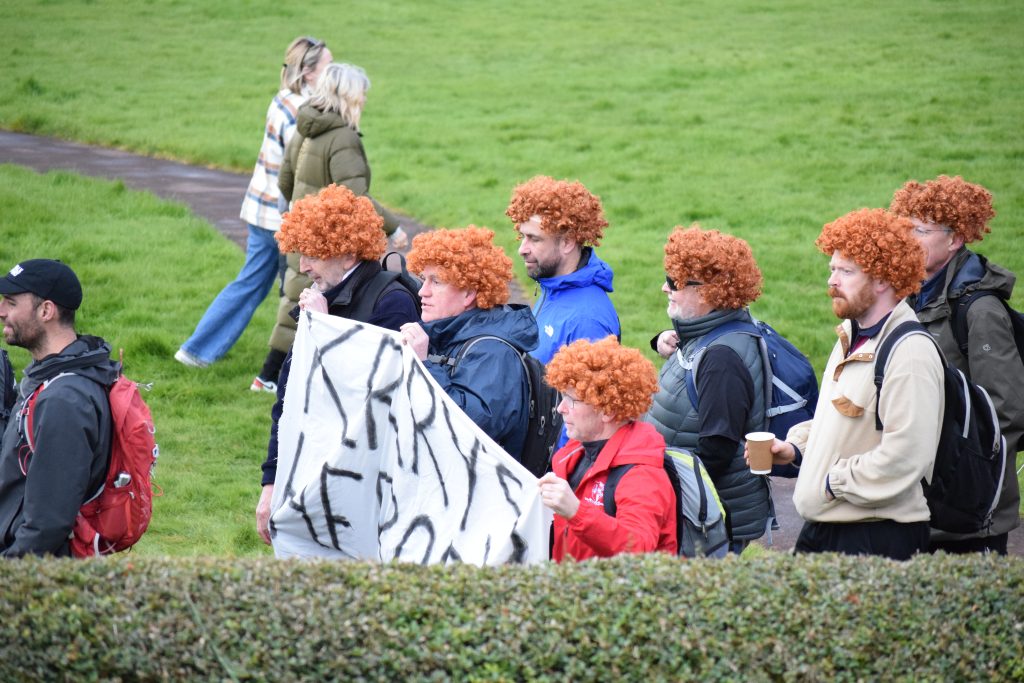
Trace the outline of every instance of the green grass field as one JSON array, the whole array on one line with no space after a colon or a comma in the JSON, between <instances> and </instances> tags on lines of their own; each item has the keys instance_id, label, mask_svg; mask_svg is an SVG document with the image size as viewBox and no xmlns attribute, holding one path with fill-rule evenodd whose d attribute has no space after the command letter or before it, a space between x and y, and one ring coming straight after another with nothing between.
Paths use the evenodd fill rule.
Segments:
<instances>
[{"instance_id":1,"label":"green grass field","mask_svg":"<svg viewBox=\"0 0 1024 683\"><path fill-rule=\"evenodd\" d=\"M233 555L250 553L264 546L254 533L253 513L259 490L259 466L265 455L272 396L248 392L248 385L264 354L276 304L269 299L258 311L253 323L228 358L200 374L170 359L216 292L234 276L244 260L240 250L182 207L158 200L148 194L128 191L119 183L102 182L60 172L43 176L11 166L0 166L0 259L4 264L39 256L59 258L73 265L83 284L84 303L77 320L78 330L105 337L116 350L125 349L126 374L137 381L154 385L144 395L154 414L161 454L155 475L165 494L158 499L151 530L137 547L137 552L161 554ZM30 360L24 349L10 349L14 367L21 369Z\"/></svg>"},{"instance_id":2,"label":"green grass field","mask_svg":"<svg viewBox=\"0 0 1024 683\"><path fill-rule=\"evenodd\" d=\"M673 225L698 222L749 239L766 277L765 292L753 308L808 353L820 371L833 340L834 319L824 292L827 259L812 246L822 224L861 206L885 206L903 181L958 173L993 190L998 216L978 250L1019 273L1024 272L1024 173L1021 115L1024 110L1024 7L1017 2L815 2L619 3L384 2L294 7L267 2L6 2L0 85L0 127L98 143L235 170L251 170L284 47L298 33L326 38L337 60L361 64L373 80L363 126L378 199L429 224L454 227L473 223L492 227L511 254L514 232L503 213L514 185L538 173L578 179L602 197L611 226L600 251L616 270L615 303L622 318L625 343L642 348L665 320L660 248ZM158 381L152 398L160 420L167 489L154 530L139 551L179 554L246 554L257 548L251 520L270 400L244 391L264 352L271 312L265 304L238 347L206 374L190 373L169 359L217 290L234 275L243 258L238 250L184 210L110 185L59 174L45 177L3 169L0 257L5 264L26 256L57 255L75 264L87 286L81 329L106 335L128 349L131 375Z\"/></svg>"}]
</instances>

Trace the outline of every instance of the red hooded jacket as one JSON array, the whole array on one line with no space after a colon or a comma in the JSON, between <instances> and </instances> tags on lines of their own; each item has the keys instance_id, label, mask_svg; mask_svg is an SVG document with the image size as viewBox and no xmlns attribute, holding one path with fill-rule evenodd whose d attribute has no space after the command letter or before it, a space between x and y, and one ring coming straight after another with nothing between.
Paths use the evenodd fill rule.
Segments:
<instances>
[{"instance_id":1,"label":"red hooded jacket","mask_svg":"<svg viewBox=\"0 0 1024 683\"><path fill-rule=\"evenodd\" d=\"M637 553L663 551L675 554L677 550L675 494L663 466L665 441L650 423L632 422L619 429L607 442L575 491L580 504L576 515L570 521L556 513L554 517L554 539L552 558L559 562L568 557L581 560L593 557L608 557L625 552ZM552 461L553 472L559 477L566 480L584 452L580 441L571 440L555 454ZM626 464L635 465L620 480L615 490L616 518L604 512L604 488L610 468Z\"/></svg>"}]
</instances>

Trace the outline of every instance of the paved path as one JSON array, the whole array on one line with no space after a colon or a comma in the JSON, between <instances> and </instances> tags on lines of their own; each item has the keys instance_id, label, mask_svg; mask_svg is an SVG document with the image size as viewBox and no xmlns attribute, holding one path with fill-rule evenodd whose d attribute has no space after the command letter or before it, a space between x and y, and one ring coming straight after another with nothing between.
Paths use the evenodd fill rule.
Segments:
<instances>
[{"instance_id":1,"label":"paved path","mask_svg":"<svg viewBox=\"0 0 1024 683\"><path fill-rule=\"evenodd\" d=\"M20 164L42 172L61 169L106 179L120 179L131 189L150 191L161 197L186 204L197 214L205 218L244 250L248 230L238 217L241 199L247 187L249 175L191 166L177 162L141 156L126 152L48 138L0 131L0 163ZM782 530L773 533L773 550L786 551L793 547L802 523L792 504L793 480L773 479L773 495ZM1024 556L1024 527L1019 527L1010 536L1010 552ZM402 223L410 228L411 235L430 228L412 219L405 219ZM521 288L513 282L513 300L522 302L526 300Z\"/></svg>"},{"instance_id":2,"label":"paved path","mask_svg":"<svg viewBox=\"0 0 1024 683\"><path fill-rule=\"evenodd\" d=\"M178 162L142 156L128 152L55 139L0 130L0 163L18 164L42 172L66 170L94 177L122 180L127 187L136 190L149 191L163 198L187 204L198 215L204 218L244 250L248 232L247 227L239 218L241 202L248 185L250 175L188 165ZM431 228L414 219L398 214L410 237ZM522 287L514 279L511 289L512 302L523 303L527 301Z\"/></svg>"},{"instance_id":3,"label":"paved path","mask_svg":"<svg viewBox=\"0 0 1024 683\"><path fill-rule=\"evenodd\" d=\"M778 550L789 551L794 545L802 524L802 520L796 512L792 502L792 495L796 479L772 478L772 491L780 524L783 529L773 533L774 548ZM1010 555L1024 556L1024 526L1019 526L1009 534L1008 543L1008 551ZM759 543L766 545L766 539L760 539Z\"/></svg>"}]
</instances>

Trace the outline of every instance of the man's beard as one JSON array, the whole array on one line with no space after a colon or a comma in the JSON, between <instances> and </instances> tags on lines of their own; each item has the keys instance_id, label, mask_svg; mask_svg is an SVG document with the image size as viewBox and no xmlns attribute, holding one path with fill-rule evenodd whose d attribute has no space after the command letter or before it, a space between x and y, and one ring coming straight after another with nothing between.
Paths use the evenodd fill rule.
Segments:
<instances>
[{"instance_id":1,"label":"man's beard","mask_svg":"<svg viewBox=\"0 0 1024 683\"><path fill-rule=\"evenodd\" d=\"M16 326L10 326L11 331L9 335L5 332L3 336L8 345L27 349L30 353L36 350L41 344L43 337L43 330L41 325L30 323L23 324Z\"/></svg>"},{"instance_id":2,"label":"man's beard","mask_svg":"<svg viewBox=\"0 0 1024 683\"><path fill-rule=\"evenodd\" d=\"M541 263L539 260L534 266L532 271L528 268L528 274L533 280L548 279L556 276L558 268L558 262Z\"/></svg>"},{"instance_id":3,"label":"man's beard","mask_svg":"<svg viewBox=\"0 0 1024 683\"><path fill-rule=\"evenodd\" d=\"M877 301L877 296L872 289L871 284L867 283L849 298L840 298L837 288L829 287L828 293L832 298L833 312L839 319L856 320L862 317Z\"/></svg>"}]
</instances>

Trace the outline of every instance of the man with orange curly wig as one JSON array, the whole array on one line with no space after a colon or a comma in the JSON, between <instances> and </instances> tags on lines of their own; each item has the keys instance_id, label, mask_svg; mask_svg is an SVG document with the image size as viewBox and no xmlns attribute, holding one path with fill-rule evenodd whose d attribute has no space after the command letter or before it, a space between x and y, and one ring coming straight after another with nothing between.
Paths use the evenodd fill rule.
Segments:
<instances>
[{"instance_id":1,"label":"man with orange curly wig","mask_svg":"<svg viewBox=\"0 0 1024 683\"><path fill-rule=\"evenodd\" d=\"M308 195L294 203L290 212L286 214L276 238L283 253L300 253L300 271L312 280L312 285L301 292L298 305L290 315L297 320L300 310L329 314L397 331L402 325L419 319L415 295L401 284L396 273L382 270L379 260L386 250L386 238L382 228L383 221L369 198L356 195L344 185L329 185L314 195ZM290 350L283 363L277 388L277 399L272 410L272 421L267 458L263 465L263 488L256 512L258 534L270 545L269 517L278 461L278 424L282 414L291 362Z\"/></svg>"},{"instance_id":2,"label":"man with orange curly wig","mask_svg":"<svg viewBox=\"0 0 1024 683\"><path fill-rule=\"evenodd\" d=\"M543 503L555 512L552 558L559 562L568 557L578 560L627 553L662 551L674 554L677 550L675 494L663 466L665 441L652 426L637 420L647 411L657 387L655 366L638 351L620 346L613 335L596 342L578 340L562 348L548 364L546 379L562 396L559 406L570 441L552 457L552 470L538 481ZM614 515L607 514L604 498L605 486L613 469L629 466L614 488Z\"/></svg>"},{"instance_id":3,"label":"man with orange curly wig","mask_svg":"<svg viewBox=\"0 0 1024 683\"><path fill-rule=\"evenodd\" d=\"M874 382L876 348L902 323L917 319L904 297L918 290L924 271L924 254L911 234L911 222L882 209L860 209L825 225L815 245L831 258L828 288L834 313L844 322L836 329L839 338L826 365L814 418L790 428L786 441L776 440L772 447L775 463L784 464L803 456L793 498L797 511L805 521L795 545L795 552L836 552L852 555L879 555L902 561L928 548L930 512L920 483L932 475L944 406L943 363L933 343L923 335L907 335L893 348L885 369L884 387L878 395ZM877 430L876 415L884 427Z\"/></svg>"},{"instance_id":4,"label":"man with orange curly wig","mask_svg":"<svg viewBox=\"0 0 1024 683\"><path fill-rule=\"evenodd\" d=\"M427 370L455 403L486 433L514 458L521 460L529 414L529 380L520 355L535 348L537 343L536 322L528 307L520 305L507 306L513 263L493 241L494 232L487 229L470 226L459 230L437 230L415 236L408 257L409 268L424 279L420 291L423 325L411 323L402 326L403 339L424 363Z\"/></svg>"},{"instance_id":5,"label":"man with orange curly wig","mask_svg":"<svg viewBox=\"0 0 1024 683\"><path fill-rule=\"evenodd\" d=\"M1015 274L968 249L966 245L982 239L994 214L991 194L982 186L966 182L960 177L941 176L925 183L907 182L894 196L889 210L912 220L913 234L926 253L926 279L919 293L908 298L919 319L937 340L948 362L989 392L1010 454L1019 451L1024 430L1024 372L1007 307L1015 282ZM932 529L930 549L957 553L990 551L1006 555L1008 533L1019 525L1020 489L1015 469L1016 458L1008 456L1001 492L990 528L974 534L953 534Z\"/></svg>"},{"instance_id":6,"label":"man with orange curly wig","mask_svg":"<svg viewBox=\"0 0 1024 683\"><path fill-rule=\"evenodd\" d=\"M608 294L612 289L613 273L610 267L596 255L593 248L599 245L607 224L599 198L591 193L581 183L538 176L516 187L506 213L512 219L521 242L518 252L523 259L528 275L539 283L540 295L533 309L539 328L539 344L532 354L545 365L563 345L578 339L598 340L610 334L620 337L620 322Z\"/></svg>"},{"instance_id":7,"label":"man with orange curly wig","mask_svg":"<svg viewBox=\"0 0 1024 683\"><path fill-rule=\"evenodd\" d=\"M676 226L664 248L666 279L661 288L668 298L668 314L674 328L652 339L652 346L670 360L663 365L653 405L645 420L655 426L671 447L682 448L698 456L704 463L726 510L731 552L740 554L749 542L764 535L774 515L767 477L752 474L743 457L744 434L764 429L765 401L765 371L758 339L740 331L722 334L709 344L701 342L706 335L728 324L754 324L747 307L761 294L762 277L749 245L742 239L695 225L688 228ZM696 386L696 405L691 399L687 383Z\"/></svg>"}]
</instances>

